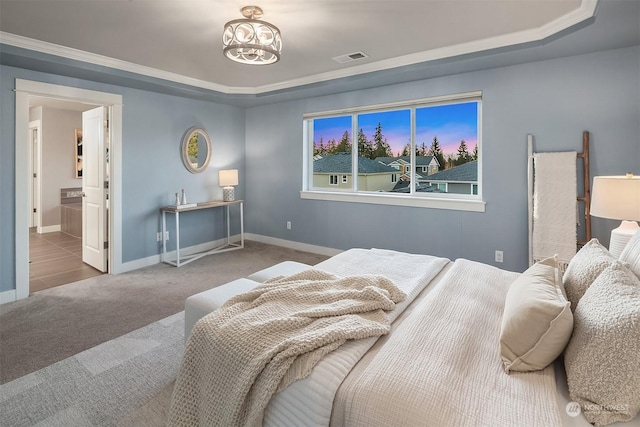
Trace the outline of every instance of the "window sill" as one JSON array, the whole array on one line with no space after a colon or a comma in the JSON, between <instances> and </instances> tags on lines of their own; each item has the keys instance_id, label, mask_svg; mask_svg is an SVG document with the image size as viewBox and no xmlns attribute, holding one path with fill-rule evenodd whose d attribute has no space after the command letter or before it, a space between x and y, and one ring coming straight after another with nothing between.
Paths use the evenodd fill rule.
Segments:
<instances>
[{"instance_id":1,"label":"window sill","mask_svg":"<svg viewBox=\"0 0 640 427\"><path fill-rule=\"evenodd\" d=\"M475 212L485 212L485 202L480 200L428 197L414 197L406 195L362 193L343 193L320 191L300 191L301 199L322 200L359 203L379 204L386 205L427 208L455 210Z\"/></svg>"}]
</instances>

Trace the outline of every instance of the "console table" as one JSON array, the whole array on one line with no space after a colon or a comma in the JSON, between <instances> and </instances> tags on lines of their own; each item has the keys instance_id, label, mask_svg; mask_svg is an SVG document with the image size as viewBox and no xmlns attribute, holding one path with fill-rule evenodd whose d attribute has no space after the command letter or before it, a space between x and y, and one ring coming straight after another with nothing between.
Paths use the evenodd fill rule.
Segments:
<instances>
[{"instance_id":1,"label":"console table","mask_svg":"<svg viewBox=\"0 0 640 427\"><path fill-rule=\"evenodd\" d=\"M162 218L162 250L161 261L165 263L179 267L207 255L217 253L244 248L243 200L236 200L231 202L217 201L212 201L199 203L194 206L181 208L174 206L166 206L161 208ZM193 254L181 255L180 240L180 218L181 214L205 209L214 209L217 208L222 208L226 210L226 223L227 229L226 242L222 245L209 250ZM165 238L167 229L166 218L167 214L175 214L175 228L176 254L175 261L167 259L167 247ZM240 230L240 243L231 243L230 238L230 206L239 204Z\"/></svg>"}]
</instances>

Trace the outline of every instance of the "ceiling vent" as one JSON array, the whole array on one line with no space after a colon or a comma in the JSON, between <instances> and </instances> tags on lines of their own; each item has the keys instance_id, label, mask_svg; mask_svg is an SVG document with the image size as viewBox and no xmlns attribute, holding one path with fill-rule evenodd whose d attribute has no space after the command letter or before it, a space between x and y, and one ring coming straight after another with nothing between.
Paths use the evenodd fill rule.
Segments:
<instances>
[{"instance_id":1,"label":"ceiling vent","mask_svg":"<svg viewBox=\"0 0 640 427\"><path fill-rule=\"evenodd\" d=\"M360 60L368 57L369 56L362 52L355 52L353 53L337 56L332 58L332 60L340 64L342 64L357 60Z\"/></svg>"}]
</instances>

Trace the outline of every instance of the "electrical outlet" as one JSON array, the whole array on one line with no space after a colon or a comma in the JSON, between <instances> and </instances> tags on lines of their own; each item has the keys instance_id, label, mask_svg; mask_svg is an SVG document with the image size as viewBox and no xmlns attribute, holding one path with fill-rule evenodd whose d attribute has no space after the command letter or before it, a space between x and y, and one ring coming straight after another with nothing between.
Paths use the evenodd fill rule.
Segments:
<instances>
[{"instance_id":1,"label":"electrical outlet","mask_svg":"<svg viewBox=\"0 0 640 427\"><path fill-rule=\"evenodd\" d=\"M495 253L495 262L502 263L503 261L503 251L496 250Z\"/></svg>"},{"instance_id":2,"label":"electrical outlet","mask_svg":"<svg viewBox=\"0 0 640 427\"><path fill-rule=\"evenodd\" d=\"M291 230L292 226L292 225L291 221L287 221L286 225L288 230Z\"/></svg>"},{"instance_id":3,"label":"electrical outlet","mask_svg":"<svg viewBox=\"0 0 640 427\"><path fill-rule=\"evenodd\" d=\"M157 241L160 242L161 240L162 233L161 232L157 232Z\"/></svg>"},{"instance_id":4,"label":"electrical outlet","mask_svg":"<svg viewBox=\"0 0 640 427\"><path fill-rule=\"evenodd\" d=\"M165 240L169 240L169 231L167 231L169 230L165 231Z\"/></svg>"}]
</instances>

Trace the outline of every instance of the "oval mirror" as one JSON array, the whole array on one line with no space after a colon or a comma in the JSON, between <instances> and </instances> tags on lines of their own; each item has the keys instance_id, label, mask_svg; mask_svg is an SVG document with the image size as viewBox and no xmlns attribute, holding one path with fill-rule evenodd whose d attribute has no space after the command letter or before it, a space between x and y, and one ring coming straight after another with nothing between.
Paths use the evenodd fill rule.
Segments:
<instances>
[{"instance_id":1,"label":"oval mirror","mask_svg":"<svg viewBox=\"0 0 640 427\"><path fill-rule=\"evenodd\" d=\"M192 173L199 173L206 169L210 161L211 155L211 142L208 134L204 129L197 127L193 127L188 129L183 138L181 148L182 159L186 169Z\"/></svg>"}]
</instances>

